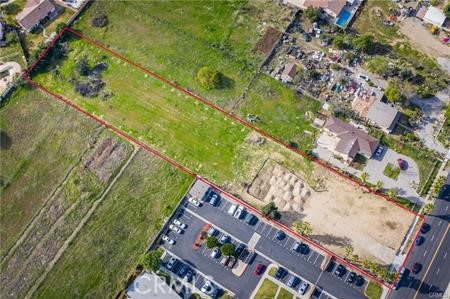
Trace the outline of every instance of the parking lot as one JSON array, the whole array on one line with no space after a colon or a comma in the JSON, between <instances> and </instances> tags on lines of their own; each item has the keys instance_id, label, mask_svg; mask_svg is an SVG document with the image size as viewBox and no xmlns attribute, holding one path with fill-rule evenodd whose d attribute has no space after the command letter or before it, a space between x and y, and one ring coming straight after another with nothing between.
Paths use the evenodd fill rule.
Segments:
<instances>
[{"instance_id":1,"label":"parking lot","mask_svg":"<svg viewBox=\"0 0 450 299\"><path fill-rule=\"evenodd\" d=\"M350 271L346 271L339 277L333 274L337 264L331 262L325 272L319 268L325 257L309 246L307 252L295 252L291 249L295 242L301 242L286 234L281 240L276 235L279 230L272 224L259 218L251 225L245 223L245 215L238 219L227 213L234 202L224 194L219 194L221 198L219 203L215 206L205 202L198 207L188 202L188 198L184 198L182 206L175 217L188 226L181 234L169 229L165 234L175 242L172 246L166 241L163 246L168 252L184 262L197 271L209 277L220 288L229 290L236 294L236 298L250 298L261 277L253 274L253 268L261 262L266 268L272 263L280 265L288 271L293 273L303 281L309 282L311 291L313 284L324 290L317 294L316 298L325 298L329 295L338 298L364 298L363 291L367 282L360 286L346 282ZM232 241L236 246L242 243L254 250L255 253L247 268L239 278L227 267L220 264L222 257L210 258L211 250L204 245L197 249L193 250L193 244L205 224L210 224L219 231L218 240L224 234L230 235ZM187 197L193 196L201 201L210 186L198 180L190 191ZM197 289L201 288L203 281L196 282ZM282 281L288 278L283 277Z\"/></svg>"}]
</instances>

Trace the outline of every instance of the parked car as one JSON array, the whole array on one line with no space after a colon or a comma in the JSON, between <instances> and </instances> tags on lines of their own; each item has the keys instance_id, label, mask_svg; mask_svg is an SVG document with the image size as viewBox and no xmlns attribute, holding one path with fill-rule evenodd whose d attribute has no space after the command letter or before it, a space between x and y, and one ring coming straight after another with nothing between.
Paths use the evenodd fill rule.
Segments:
<instances>
[{"instance_id":1,"label":"parked car","mask_svg":"<svg viewBox=\"0 0 450 299\"><path fill-rule=\"evenodd\" d=\"M421 264L416 262L415 264L414 262L412 269L412 273L417 274L421 271L422 267L422 265Z\"/></svg>"},{"instance_id":2,"label":"parked car","mask_svg":"<svg viewBox=\"0 0 450 299\"><path fill-rule=\"evenodd\" d=\"M308 254L309 250L309 248L307 244L303 243L302 242L299 248L299 252L302 254Z\"/></svg>"},{"instance_id":3,"label":"parked car","mask_svg":"<svg viewBox=\"0 0 450 299\"><path fill-rule=\"evenodd\" d=\"M246 247L246 245L242 243L240 243L236 248L235 252L235 256L238 257L240 256L243 251Z\"/></svg>"},{"instance_id":4,"label":"parked car","mask_svg":"<svg viewBox=\"0 0 450 299\"><path fill-rule=\"evenodd\" d=\"M407 268L403 267L400 272L398 277L397 280L394 285L394 289L397 290L399 289L403 278L404 272L405 274L406 269Z\"/></svg>"},{"instance_id":5,"label":"parked car","mask_svg":"<svg viewBox=\"0 0 450 299\"><path fill-rule=\"evenodd\" d=\"M176 219L173 221L173 225L174 224L181 228L182 229L186 229L187 227L188 226L180 221L181 220Z\"/></svg>"},{"instance_id":6,"label":"parked car","mask_svg":"<svg viewBox=\"0 0 450 299\"><path fill-rule=\"evenodd\" d=\"M208 237L215 236L218 232L218 230L217 230L213 227L212 227L208 230L207 235Z\"/></svg>"},{"instance_id":7,"label":"parked car","mask_svg":"<svg viewBox=\"0 0 450 299\"><path fill-rule=\"evenodd\" d=\"M229 243L231 238L230 237L229 235L223 234L219 240L219 243L222 244Z\"/></svg>"},{"instance_id":8,"label":"parked car","mask_svg":"<svg viewBox=\"0 0 450 299\"><path fill-rule=\"evenodd\" d=\"M295 241L291 248L292 251L297 252L298 252L298 251L300 247L300 243L296 242Z\"/></svg>"},{"instance_id":9,"label":"parked car","mask_svg":"<svg viewBox=\"0 0 450 299\"><path fill-rule=\"evenodd\" d=\"M184 231L183 230L176 226L172 224L170 224L169 227L169 229L179 234L180 234Z\"/></svg>"},{"instance_id":10,"label":"parked car","mask_svg":"<svg viewBox=\"0 0 450 299\"><path fill-rule=\"evenodd\" d=\"M381 156L383 153L385 149L386 148L382 145L379 145L376 151L375 152L375 156L377 157L381 157Z\"/></svg>"},{"instance_id":11,"label":"parked car","mask_svg":"<svg viewBox=\"0 0 450 299\"><path fill-rule=\"evenodd\" d=\"M227 213L232 216L235 214L237 207L237 205L233 204L232 204L228 210L228 211Z\"/></svg>"},{"instance_id":12,"label":"parked car","mask_svg":"<svg viewBox=\"0 0 450 299\"><path fill-rule=\"evenodd\" d=\"M278 230L275 235L278 240L283 240L286 236L286 235L283 231L279 230Z\"/></svg>"},{"instance_id":13,"label":"parked car","mask_svg":"<svg viewBox=\"0 0 450 299\"><path fill-rule=\"evenodd\" d=\"M426 223L424 223L421 228L420 232L423 234L425 234L429 231L431 227L430 224Z\"/></svg>"},{"instance_id":14,"label":"parked car","mask_svg":"<svg viewBox=\"0 0 450 299\"><path fill-rule=\"evenodd\" d=\"M302 295L304 295L306 292L309 286L310 285L306 282L302 282L304 283L301 283L300 288L299 286L298 292Z\"/></svg>"},{"instance_id":15,"label":"parked car","mask_svg":"<svg viewBox=\"0 0 450 299\"><path fill-rule=\"evenodd\" d=\"M407 162L404 160L400 158L398 159L397 160L398 166L399 166L401 170L406 170L407 168Z\"/></svg>"},{"instance_id":16,"label":"parked car","mask_svg":"<svg viewBox=\"0 0 450 299\"><path fill-rule=\"evenodd\" d=\"M219 204L220 200L219 194L218 196L216 193L213 193L210 199L209 203L213 206L217 206Z\"/></svg>"},{"instance_id":17,"label":"parked car","mask_svg":"<svg viewBox=\"0 0 450 299\"><path fill-rule=\"evenodd\" d=\"M360 275L358 275L355 280L355 285L357 286L361 286L363 285L365 281L364 278Z\"/></svg>"},{"instance_id":18,"label":"parked car","mask_svg":"<svg viewBox=\"0 0 450 299\"><path fill-rule=\"evenodd\" d=\"M347 282L349 283L353 283L355 281L356 277L356 273L354 272L350 272L349 276L347 278Z\"/></svg>"},{"instance_id":19,"label":"parked car","mask_svg":"<svg viewBox=\"0 0 450 299\"><path fill-rule=\"evenodd\" d=\"M207 295L211 296L213 298L217 295L218 291L215 287L210 281L205 279L205 282L201 289L201 293L202 292Z\"/></svg>"},{"instance_id":20,"label":"parked car","mask_svg":"<svg viewBox=\"0 0 450 299\"><path fill-rule=\"evenodd\" d=\"M368 82L366 81L370 81L369 80L368 76L364 75L360 73L358 75L358 79Z\"/></svg>"},{"instance_id":21,"label":"parked car","mask_svg":"<svg viewBox=\"0 0 450 299\"><path fill-rule=\"evenodd\" d=\"M261 263L258 263L255 267L253 271L254 275L258 275L257 276L262 274L264 270L265 266Z\"/></svg>"},{"instance_id":22,"label":"parked car","mask_svg":"<svg viewBox=\"0 0 450 299\"><path fill-rule=\"evenodd\" d=\"M343 275L345 272L345 270L344 265L343 267L340 263L336 268L334 272L334 275L339 276L339 277Z\"/></svg>"},{"instance_id":23,"label":"parked car","mask_svg":"<svg viewBox=\"0 0 450 299\"><path fill-rule=\"evenodd\" d=\"M220 265L225 266L227 263L230 257L228 256L223 256L220 262Z\"/></svg>"},{"instance_id":24,"label":"parked car","mask_svg":"<svg viewBox=\"0 0 450 299\"><path fill-rule=\"evenodd\" d=\"M168 235L163 235L162 238L163 241L171 245L174 245L175 243L175 241L167 236Z\"/></svg>"},{"instance_id":25,"label":"parked car","mask_svg":"<svg viewBox=\"0 0 450 299\"><path fill-rule=\"evenodd\" d=\"M234 256L230 256L227 261L226 264L227 267L231 269L233 268L237 260L236 259Z\"/></svg>"},{"instance_id":26,"label":"parked car","mask_svg":"<svg viewBox=\"0 0 450 299\"><path fill-rule=\"evenodd\" d=\"M219 257L221 253L219 249L220 248L215 247L211 252L210 257L214 259Z\"/></svg>"},{"instance_id":27,"label":"parked car","mask_svg":"<svg viewBox=\"0 0 450 299\"><path fill-rule=\"evenodd\" d=\"M280 267L279 267L275 274L275 279L280 280L282 279L286 271L284 268Z\"/></svg>"},{"instance_id":28,"label":"parked car","mask_svg":"<svg viewBox=\"0 0 450 299\"><path fill-rule=\"evenodd\" d=\"M234 215L234 216L236 219L240 219L244 214L244 212L245 208L241 205L239 205Z\"/></svg>"},{"instance_id":29,"label":"parked car","mask_svg":"<svg viewBox=\"0 0 450 299\"><path fill-rule=\"evenodd\" d=\"M173 268L174 268L175 264L177 263L177 259L175 257L171 257L166 265L166 268L170 270Z\"/></svg>"},{"instance_id":30,"label":"parked car","mask_svg":"<svg viewBox=\"0 0 450 299\"><path fill-rule=\"evenodd\" d=\"M287 286L292 288L295 287L299 280L299 278L294 275L291 274L288 279L286 283Z\"/></svg>"},{"instance_id":31,"label":"parked car","mask_svg":"<svg viewBox=\"0 0 450 299\"><path fill-rule=\"evenodd\" d=\"M253 225L255 224L257 219L256 216L250 213L248 213L245 218L245 222L249 225Z\"/></svg>"},{"instance_id":32,"label":"parked car","mask_svg":"<svg viewBox=\"0 0 450 299\"><path fill-rule=\"evenodd\" d=\"M415 243L418 247L419 246L424 243L425 239L423 236L418 236L416 240L415 239Z\"/></svg>"},{"instance_id":33,"label":"parked car","mask_svg":"<svg viewBox=\"0 0 450 299\"><path fill-rule=\"evenodd\" d=\"M178 272L178 276L181 278L183 278L187 273L190 269L189 265L183 264L180 268Z\"/></svg>"},{"instance_id":34,"label":"parked car","mask_svg":"<svg viewBox=\"0 0 450 299\"><path fill-rule=\"evenodd\" d=\"M184 281L191 282L194 276L194 274L192 270L190 269L189 269L183 279Z\"/></svg>"},{"instance_id":35,"label":"parked car","mask_svg":"<svg viewBox=\"0 0 450 299\"><path fill-rule=\"evenodd\" d=\"M190 197L188 200L188 202L197 207L200 207L201 205L201 204L198 200L193 197Z\"/></svg>"}]
</instances>

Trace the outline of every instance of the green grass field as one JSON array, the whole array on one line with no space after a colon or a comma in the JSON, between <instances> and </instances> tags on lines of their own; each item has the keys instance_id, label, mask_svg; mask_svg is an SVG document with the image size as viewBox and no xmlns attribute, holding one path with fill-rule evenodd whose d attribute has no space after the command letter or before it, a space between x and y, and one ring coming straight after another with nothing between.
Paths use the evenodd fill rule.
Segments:
<instances>
[{"instance_id":1,"label":"green grass field","mask_svg":"<svg viewBox=\"0 0 450 299\"><path fill-rule=\"evenodd\" d=\"M53 269L48 275L41 286L34 295L35 298L57 298L63 296L67 298L78 298L82 297L113 298L124 286L128 275L137 264L137 259L146 249L151 239L164 223L164 219L169 215L191 183L192 178L157 158L141 150L125 171L108 195Z\"/></svg>"},{"instance_id":2,"label":"green grass field","mask_svg":"<svg viewBox=\"0 0 450 299\"><path fill-rule=\"evenodd\" d=\"M255 125L282 140L297 146L305 151L311 150L315 140L317 129L311 125L312 120L308 118L307 114L315 115L319 110L321 106L320 102L306 96L297 96L294 91L278 81L265 74L261 74L253 84L250 89L245 100L239 110L239 116L245 119L248 114L256 115L260 117L260 122L255 123Z\"/></svg>"},{"instance_id":3,"label":"green grass field","mask_svg":"<svg viewBox=\"0 0 450 299\"><path fill-rule=\"evenodd\" d=\"M277 299L291 299L293 298L293 294L284 288L281 288L277 296Z\"/></svg>"},{"instance_id":4,"label":"green grass field","mask_svg":"<svg viewBox=\"0 0 450 299\"><path fill-rule=\"evenodd\" d=\"M138 2L114 1L95 1L74 25L74 29L81 30L83 34L97 40L147 68L185 87L225 108L229 108L237 97L242 93L250 77L264 57L260 54L252 52L253 47L269 25L282 29L289 21L292 13L270 1L251 0L231 2L223 1L196 1L187 3L180 1L142 1ZM201 88L195 78L197 71L204 66L216 67L227 79L227 85L221 89L208 91ZM90 23L92 17L104 13L108 18L108 25L103 28L94 28Z\"/></svg>"},{"instance_id":5,"label":"green grass field","mask_svg":"<svg viewBox=\"0 0 450 299\"><path fill-rule=\"evenodd\" d=\"M0 156L1 175L0 179L1 203L2 210L0 214L1 250L2 255L11 245L34 215L66 175L79 158L81 153L86 149L88 139L98 125L92 121L82 118L78 114L47 97L41 92L21 88L13 94L8 104L0 110L1 145Z\"/></svg>"},{"instance_id":6,"label":"green grass field","mask_svg":"<svg viewBox=\"0 0 450 299\"><path fill-rule=\"evenodd\" d=\"M257 299L271 299L275 298L276 293L279 287L278 286L278 285L268 279L265 279L261 285L259 289L254 298Z\"/></svg>"}]
</instances>

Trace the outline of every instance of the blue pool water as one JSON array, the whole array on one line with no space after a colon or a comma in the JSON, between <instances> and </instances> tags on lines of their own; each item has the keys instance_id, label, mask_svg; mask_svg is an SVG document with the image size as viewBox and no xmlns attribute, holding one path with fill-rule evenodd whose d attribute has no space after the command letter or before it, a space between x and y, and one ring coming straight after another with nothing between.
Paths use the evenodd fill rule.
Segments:
<instances>
[{"instance_id":1,"label":"blue pool water","mask_svg":"<svg viewBox=\"0 0 450 299\"><path fill-rule=\"evenodd\" d=\"M343 10L336 21L336 24L341 27L345 27L349 20L352 14L348 11L347 10Z\"/></svg>"}]
</instances>

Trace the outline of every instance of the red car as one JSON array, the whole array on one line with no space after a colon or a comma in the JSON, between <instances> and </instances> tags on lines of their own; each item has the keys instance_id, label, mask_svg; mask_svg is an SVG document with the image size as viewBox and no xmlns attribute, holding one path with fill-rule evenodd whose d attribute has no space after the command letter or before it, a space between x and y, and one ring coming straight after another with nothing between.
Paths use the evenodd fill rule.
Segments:
<instances>
[{"instance_id":1,"label":"red car","mask_svg":"<svg viewBox=\"0 0 450 299\"><path fill-rule=\"evenodd\" d=\"M259 275L263 273L262 272L264 271L264 265L260 263L258 263L255 267L253 272L255 275Z\"/></svg>"},{"instance_id":2,"label":"red car","mask_svg":"<svg viewBox=\"0 0 450 299\"><path fill-rule=\"evenodd\" d=\"M398 164L401 170L405 170L407 168L407 164L405 160L398 158L400 159L397 159Z\"/></svg>"},{"instance_id":3,"label":"red car","mask_svg":"<svg viewBox=\"0 0 450 299\"><path fill-rule=\"evenodd\" d=\"M422 265L419 263L414 263L412 269L412 273L416 274L419 273L422 268Z\"/></svg>"}]
</instances>

